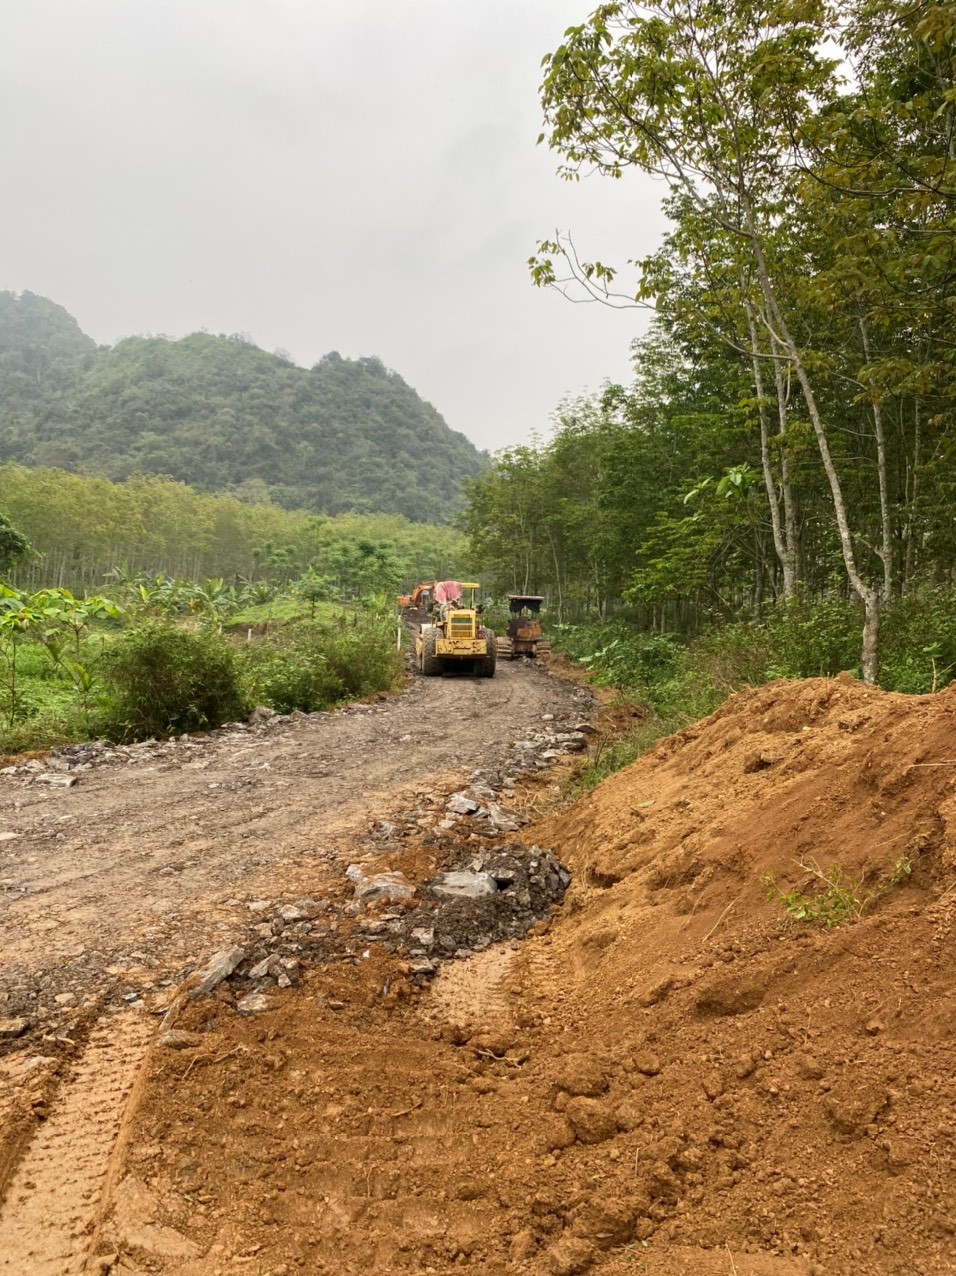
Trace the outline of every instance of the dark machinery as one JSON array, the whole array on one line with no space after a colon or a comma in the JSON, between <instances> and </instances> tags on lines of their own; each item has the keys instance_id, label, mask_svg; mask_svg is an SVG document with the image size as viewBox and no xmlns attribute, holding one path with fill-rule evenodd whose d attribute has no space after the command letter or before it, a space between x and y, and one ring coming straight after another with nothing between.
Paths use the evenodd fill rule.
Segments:
<instances>
[{"instance_id":1,"label":"dark machinery","mask_svg":"<svg viewBox=\"0 0 956 1276\"><path fill-rule=\"evenodd\" d=\"M542 632L539 615L544 600L543 596L510 594L506 596L511 614L506 637L498 637L498 653L513 660L520 656L534 657L551 651L550 645Z\"/></svg>"}]
</instances>

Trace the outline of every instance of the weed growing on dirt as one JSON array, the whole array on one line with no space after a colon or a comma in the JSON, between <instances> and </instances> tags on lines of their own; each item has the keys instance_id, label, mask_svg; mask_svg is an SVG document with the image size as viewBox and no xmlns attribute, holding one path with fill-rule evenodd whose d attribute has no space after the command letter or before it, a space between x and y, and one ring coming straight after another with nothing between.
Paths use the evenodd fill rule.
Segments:
<instances>
[{"instance_id":1,"label":"weed growing on dirt","mask_svg":"<svg viewBox=\"0 0 956 1276\"><path fill-rule=\"evenodd\" d=\"M788 891L781 891L773 874L766 873L759 879L766 890L768 900L780 902L788 920L822 924L829 928L840 926L860 918L866 909L890 888L901 885L909 880L912 870L911 861L906 857L900 857L893 866L893 871L885 885L865 889L862 879L857 881L845 873L836 862L826 872L812 859L809 864L797 862L799 868L820 883L815 893L809 894L804 890L796 887Z\"/></svg>"},{"instance_id":2,"label":"weed growing on dirt","mask_svg":"<svg viewBox=\"0 0 956 1276\"><path fill-rule=\"evenodd\" d=\"M600 737L590 760L568 783L566 795L571 798L576 798L591 791L606 778L630 765L650 750L663 738L679 729L680 725L653 715L620 738Z\"/></svg>"}]
</instances>

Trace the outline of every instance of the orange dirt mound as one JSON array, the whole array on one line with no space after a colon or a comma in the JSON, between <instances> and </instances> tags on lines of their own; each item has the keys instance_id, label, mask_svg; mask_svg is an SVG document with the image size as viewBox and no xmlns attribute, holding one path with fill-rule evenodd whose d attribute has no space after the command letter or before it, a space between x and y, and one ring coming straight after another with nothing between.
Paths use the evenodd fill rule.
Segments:
<instances>
[{"instance_id":1,"label":"orange dirt mound","mask_svg":"<svg viewBox=\"0 0 956 1276\"><path fill-rule=\"evenodd\" d=\"M918 699L887 694L841 679L774 684L733 696L713 717L675 736L591 794L527 831L527 841L550 846L573 870L572 887L546 934L447 967L430 992L392 1006L381 1001L389 960L317 974L261 1020L240 1020L218 1002L195 1008L183 1027L213 1030L195 1057L158 1053L102 1246L127 1255L114 1270L370 1273L451 1272L691 1276L922 1276L956 1270L956 1098L950 1039L956 1018L952 931L956 906L956 690ZM824 886L811 870L835 865L858 886L863 915L842 926L788 921L760 879L819 898ZM172 1228L191 1258L170 1269L122 1217L123 1200L143 1196L148 1225Z\"/></svg>"},{"instance_id":2,"label":"orange dirt mound","mask_svg":"<svg viewBox=\"0 0 956 1276\"><path fill-rule=\"evenodd\" d=\"M588 1042L615 1076L610 1105L626 1130L614 1140L628 1166L623 1178L656 1225L648 1251L664 1241L803 1257L801 1271L897 1273L956 1271L956 1150L951 1038L956 1016L951 930L956 904L956 690L919 698L887 694L843 679L772 684L735 695L711 718L681 733L536 830L575 871L575 884L563 918L547 939L564 1038ZM863 917L840 927L786 921L780 899L770 903L762 877L818 898L826 886L806 867L835 865L857 884ZM652 1264L647 1271L685 1270Z\"/></svg>"}]
</instances>

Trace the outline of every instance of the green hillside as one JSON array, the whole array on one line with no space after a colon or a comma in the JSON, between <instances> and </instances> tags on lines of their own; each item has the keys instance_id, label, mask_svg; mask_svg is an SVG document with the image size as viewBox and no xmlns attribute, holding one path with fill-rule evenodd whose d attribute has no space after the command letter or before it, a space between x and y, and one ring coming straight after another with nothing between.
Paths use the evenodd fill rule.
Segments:
<instances>
[{"instance_id":1,"label":"green hillside","mask_svg":"<svg viewBox=\"0 0 956 1276\"><path fill-rule=\"evenodd\" d=\"M307 371L242 339L198 333L174 341L164 337L133 337L100 349L59 305L31 294L0 293L0 460L97 473L118 481L137 473L166 474L206 491L231 491L242 497L333 514L350 510L397 513L416 520L435 520L457 499L461 481L481 469L483 456L464 436L449 429L440 414L377 358L346 359L332 352Z\"/></svg>"}]
</instances>

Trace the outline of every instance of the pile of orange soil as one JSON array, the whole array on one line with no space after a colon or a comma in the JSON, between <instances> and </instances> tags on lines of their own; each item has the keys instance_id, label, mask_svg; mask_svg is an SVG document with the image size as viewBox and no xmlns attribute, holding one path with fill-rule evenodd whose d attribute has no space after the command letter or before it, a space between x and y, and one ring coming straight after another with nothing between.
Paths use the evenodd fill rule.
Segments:
<instances>
[{"instance_id":1,"label":"pile of orange soil","mask_svg":"<svg viewBox=\"0 0 956 1276\"><path fill-rule=\"evenodd\" d=\"M321 972L269 1014L245 1022L218 1004L194 1007L186 1027L210 1029L209 1046L190 1057L158 1051L101 1245L119 1271L314 1273L647 1273L657 1276L923 1276L956 1270L956 1094L950 1038L956 1015L952 928L956 917L956 690L918 699L887 694L841 679L776 684L736 695L718 711L533 829L528 840L552 847L574 872L572 887L547 934L448 968L431 992L386 1007L387 961ZM780 898L769 902L764 880L820 901L832 864L863 906L861 917L842 926L787 921Z\"/></svg>"}]
</instances>

